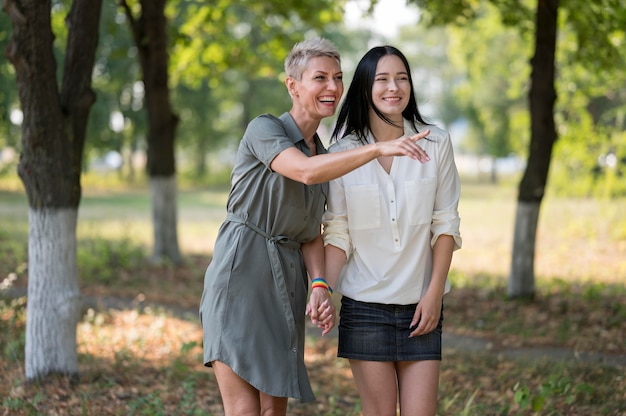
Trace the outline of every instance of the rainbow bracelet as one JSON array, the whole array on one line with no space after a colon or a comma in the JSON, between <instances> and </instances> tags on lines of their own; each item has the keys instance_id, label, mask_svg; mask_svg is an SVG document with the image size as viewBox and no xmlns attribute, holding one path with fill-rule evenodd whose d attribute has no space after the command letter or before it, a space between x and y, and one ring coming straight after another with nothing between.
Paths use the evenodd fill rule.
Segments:
<instances>
[{"instance_id":1,"label":"rainbow bracelet","mask_svg":"<svg viewBox=\"0 0 626 416\"><path fill-rule=\"evenodd\" d=\"M312 279L312 284L311 289L319 287L324 288L330 293L328 294L333 295L333 291L324 278L319 277L317 278Z\"/></svg>"}]
</instances>

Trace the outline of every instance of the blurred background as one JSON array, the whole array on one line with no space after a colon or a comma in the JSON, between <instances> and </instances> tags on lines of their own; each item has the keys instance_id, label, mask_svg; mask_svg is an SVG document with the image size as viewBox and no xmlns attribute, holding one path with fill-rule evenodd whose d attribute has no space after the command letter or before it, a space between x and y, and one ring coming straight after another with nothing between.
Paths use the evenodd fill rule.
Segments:
<instances>
[{"instance_id":1,"label":"blurred background","mask_svg":"<svg viewBox=\"0 0 626 416\"><path fill-rule=\"evenodd\" d=\"M518 180L528 154L530 131L528 104L530 65L533 43L530 19L509 25L503 23L508 18L489 2L483 2L475 17L462 25L427 26L418 5L400 0L383 0L372 6L369 1L353 0L345 2L313 2L306 7L313 11L306 21L295 10L272 10L254 2L220 2L217 6L191 1L169 1L166 6L169 59L168 75L173 109L179 118L175 145L178 180L181 185L226 184L236 146L249 119L263 112L279 114L289 108L289 98L283 85L283 58L290 47L302 38L320 35L333 39L342 53L346 87L356 62L371 45L390 43L404 51L412 64L417 95L424 115L452 133L458 166L463 176L487 181ZM599 67L599 63L581 60L579 36L563 17L559 24L555 118L559 138L554 149L547 192L554 194L585 197L618 197L626 194L626 182L623 177L626 159L625 113L626 109L626 71ZM104 2L100 25L100 37L93 76L93 87L97 97L90 114L82 168L85 175L131 183L145 180L146 146L145 95L137 49L130 34L127 15L115 2ZM21 125L23 118L15 82L15 69L8 60L0 61L0 179L6 188L15 174L21 148ZM60 66L63 61L68 31L64 23L71 2L54 0L52 11L55 55ZM7 13L0 13L0 46L4 51L11 34L11 23ZM319 134L326 140L333 120L327 120ZM623 32L614 34L616 45L623 45Z\"/></svg>"}]
</instances>

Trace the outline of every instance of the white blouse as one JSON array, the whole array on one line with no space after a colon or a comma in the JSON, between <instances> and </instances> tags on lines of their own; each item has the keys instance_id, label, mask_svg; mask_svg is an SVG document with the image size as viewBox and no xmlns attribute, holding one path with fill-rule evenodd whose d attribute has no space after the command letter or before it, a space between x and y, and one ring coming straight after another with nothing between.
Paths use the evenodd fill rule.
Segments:
<instances>
[{"instance_id":1,"label":"white blouse","mask_svg":"<svg viewBox=\"0 0 626 416\"><path fill-rule=\"evenodd\" d=\"M456 251L462 244L459 228L458 204L460 195L460 182L454 159L451 141L447 132L434 126L418 126L419 130L431 129L427 139L421 139L418 143L429 155L430 161L423 163L408 157L394 157L389 175L376 159L343 176L330 182L327 209L322 219L324 244L330 244L344 250L347 260L335 289L344 295L360 301L390 304L416 304L426 292L430 283L432 268L432 247L440 235L449 235L454 238ZM347 150L362 145L355 136L348 136L329 147L329 152ZM405 119L405 135L410 136L417 133ZM450 290L450 282L446 281L445 293ZM367 140L373 144L374 138L369 134Z\"/></svg>"}]
</instances>

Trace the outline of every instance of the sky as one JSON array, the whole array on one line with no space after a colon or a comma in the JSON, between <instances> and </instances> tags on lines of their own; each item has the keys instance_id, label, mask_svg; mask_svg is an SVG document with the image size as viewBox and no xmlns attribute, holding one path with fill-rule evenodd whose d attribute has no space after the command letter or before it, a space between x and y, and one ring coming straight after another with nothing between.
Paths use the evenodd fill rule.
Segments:
<instances>
[{"instance_id":1,"label":"sky","mask_svg":"<svg viewBox=\"0 0 626 416\"><path fill-rule=\"evenodd\" d=\"M368 27L382 35L391 38L397 35L398 28L404 25L417 22L419 13L416 6L406 6L406 0L379 0L374 10L373 17L364 18L369 6L370 0L349 0L346 6L345 22L349 27L358 26L363 26Z\"/></svg>"}]
</instances>

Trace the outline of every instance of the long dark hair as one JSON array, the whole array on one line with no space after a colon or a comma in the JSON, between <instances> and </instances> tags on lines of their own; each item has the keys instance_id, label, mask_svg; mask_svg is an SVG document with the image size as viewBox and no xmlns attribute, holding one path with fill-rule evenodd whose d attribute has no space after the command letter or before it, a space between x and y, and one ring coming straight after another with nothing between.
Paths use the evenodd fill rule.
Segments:
<instances>
[{"instance_id":1,"label":"long dark hair","mask_svg":"<svg viewBox=\"0 0 626 416\"><path fill-rule=\"evenodd\" d=\"M393 46L386 45L372 48L366 53L357 65L354 76L340 110L334 130L331 136L331 142L339 139L340 133L342 138L350 134L355 134L361 142L366 143L367 133L370 129L368 115L370 106L379 117L389 124L395 125L390 119L380 112L373 102L372 95L372 89L379 60L383 57L389 55L395 55L401 59L407 71L411 91L408 104L402 114L403 118L409 121L417 132L416 122L428 124L420 114L414 92L410 66L402 52Z\"/></svg>"}]
</instances>

